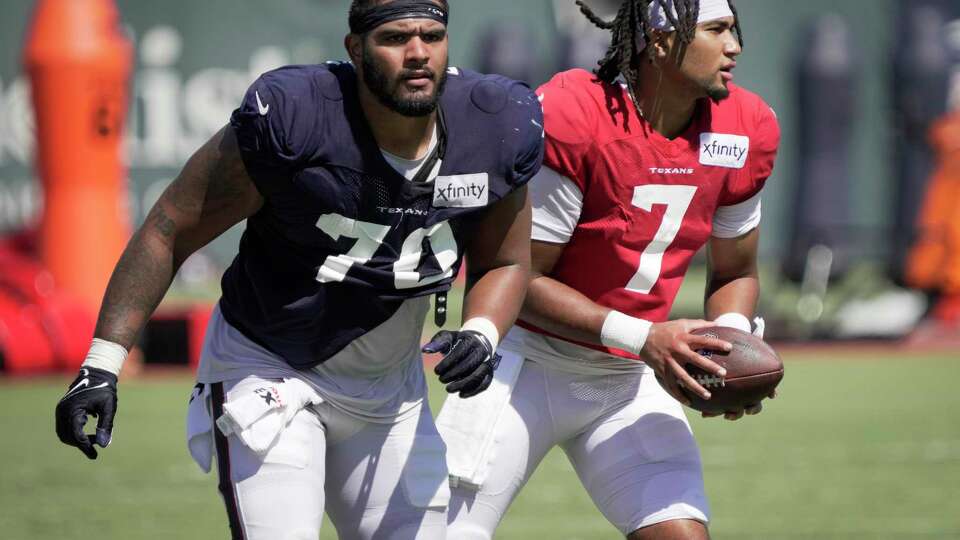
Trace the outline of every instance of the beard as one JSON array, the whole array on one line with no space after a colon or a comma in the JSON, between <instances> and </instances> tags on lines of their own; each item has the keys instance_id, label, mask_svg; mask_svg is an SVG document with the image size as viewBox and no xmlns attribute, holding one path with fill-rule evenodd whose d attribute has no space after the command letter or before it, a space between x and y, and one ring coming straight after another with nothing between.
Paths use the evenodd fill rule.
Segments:
<instances>
[{"instance_id":1,"label":"beard","mask_svg":"<svg viewBox=\"0 0 960 540\"><path fill-rule=\"evenodd\" d=\"M382 105L401 115L411 117L421 117L433 113L436 109L439 98L443 93L447 79L447 65L443 66L439 76L430 68L426 66L417 71L426 71L435 84L433 93L406 97L402 95L401 85L406 77L412 70L403 69L395 79L391 80L384 70L379 66L374 58L364 49L362 59L363 78L365 84Z\"/></svg>"},{"instance_id":2,"label":"beard","mask_svg":"<svg viewBox=\"0 0 960 540\"><path fill-rule=\"evenodd\" d=\"M711 100L715 102L719 102L729 97L731 91L724 85L723 84L716 86L711 86L706 89L706 94Z\"/></svg>"}]
</instances>

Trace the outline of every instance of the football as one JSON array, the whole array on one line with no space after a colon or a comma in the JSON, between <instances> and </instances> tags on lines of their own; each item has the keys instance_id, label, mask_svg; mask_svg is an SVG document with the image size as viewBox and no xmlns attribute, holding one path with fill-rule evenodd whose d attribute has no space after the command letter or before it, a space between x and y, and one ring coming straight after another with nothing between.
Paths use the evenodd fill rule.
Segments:
<instances>
[{"instance_id":1,"label":"football","mask_svg":"<svg viewBox=\"0 0 960 540\"><path fill-rule=\"evenodd\" d=\"M710 413L722 413L758 403L772 392L782 380L784 373L783 363L772 347L761 339L751 334L730 327L712 327L693 330L693 334L715 337L731 343L734 348L729 352L702 350L697 352L725 368L728 373L723 378L710 374L696 366L689 364L685 368L699 384L711 392L711 398L707 401L684 388L683 391L690 400L690 406L698 411Z\"/></svg>"}]
</instances>

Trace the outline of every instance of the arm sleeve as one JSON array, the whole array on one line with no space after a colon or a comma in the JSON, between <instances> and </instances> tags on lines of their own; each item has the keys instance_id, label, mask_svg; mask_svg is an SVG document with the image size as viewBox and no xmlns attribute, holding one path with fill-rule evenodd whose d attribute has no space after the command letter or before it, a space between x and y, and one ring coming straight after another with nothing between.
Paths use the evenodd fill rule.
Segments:
<instances>
[{"instance_id":1,"label":"arm sleeve","mask_svg":"<svg viewBox=\"0 0 960 540\"><path fill-rule=\"evenodd\" d=\"M576 184L549 167L543 166L530 185L530 193L533 211L532 240L564 244L568 242L579 220L582 206L582 195Z\"/></svg>"},{"instance_id":2,"label":"arm sleeve","mask_svg":"<svg viewBox=\"0 0 960 540\"><path fill-rule=\"evenodd\" d=\"M760 225L761 217L761 194L758 193L744 202L729 206L718 207L714 215L712 236L719 238L737 238L749 232Z\"/></svg>"},{"instance_id":3,"label":"arm sleeve","mask_svg":"<svg viewBox=\"0 0 960 540\"><path fill-rule=\"evenodd\" d=\"M733 175L725 188L720 200L720 206L733 206L752 198L760 192L773 170L778 150L780 139L780 131L776 116L772 109L760 100L756 108L758 112L751 137L750 155L746 165L737 175Z\"/></svg>"}]
</instances>

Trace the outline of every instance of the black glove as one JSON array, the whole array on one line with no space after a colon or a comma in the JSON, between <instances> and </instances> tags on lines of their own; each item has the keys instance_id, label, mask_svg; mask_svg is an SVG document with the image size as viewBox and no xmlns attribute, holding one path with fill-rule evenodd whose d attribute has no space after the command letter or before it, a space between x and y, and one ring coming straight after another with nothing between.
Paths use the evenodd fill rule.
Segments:
<instances>
[{"instance_id":1,"label":"black glove","mask_svg":"<svg viewBox=\"0 0 960 540\"><path fill-rule=\"evenodd\" d=\"M436 334L431 341L421 349L426 353L443 353L444 357L434 370L442 384L447 384L446 389L448 393L459 393L463 399L476 395L486 389L492 381L494 372L500 361L500 355L496 354L489 340L479 332L468 330L459 332L443 331Z\"/></svg>"},{"instance_id":2,"label":"black glove","mask_svg":"<svg viewBox=\"0 0 960 540\"><path fill-rule=\"evenodd\" d=\"M117 376L110 372L94 368L84 367L56 406L56 431L59 438L65 444L78 447L89 459L97 459L97 452L94 443L105 449L111 442L114 417L117 409ZM86 435L83 430L89 414L98 417L96 435Z\"/></svg>"}]
</instances>

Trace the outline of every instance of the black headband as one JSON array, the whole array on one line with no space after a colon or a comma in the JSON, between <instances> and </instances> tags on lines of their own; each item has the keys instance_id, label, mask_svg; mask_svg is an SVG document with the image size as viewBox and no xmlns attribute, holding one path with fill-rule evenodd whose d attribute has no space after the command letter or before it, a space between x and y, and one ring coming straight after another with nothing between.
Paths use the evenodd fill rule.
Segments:
<instances>
[{"instance_id":1,"label":"black headband","mask_svg":"<svg viewBox=\"0 0 960 540\"><path fill-rule=\"evenodd\" d=\"M445 8L429 0L396 0L391 2L374 6L367 10L350 16L349 25L351 33L358 34L363 34L385 23L403 19L422 18L435 20L446 25L448 21L448 13Z\"/></svg>"}]
</instances>

